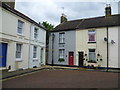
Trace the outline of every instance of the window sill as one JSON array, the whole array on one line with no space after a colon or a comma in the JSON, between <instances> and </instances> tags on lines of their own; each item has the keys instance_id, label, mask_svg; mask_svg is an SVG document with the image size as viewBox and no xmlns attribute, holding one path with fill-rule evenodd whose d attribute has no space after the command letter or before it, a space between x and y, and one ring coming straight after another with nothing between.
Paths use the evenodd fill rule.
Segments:
<instances>
[{"instance_id":1,"label":"window sill","mask_svg":"<svg viewBox=\"0 0 120 90\"><path fill-rule=\"evenodd\" d=\"M38 58L33 58L33 60L38 60Z\"/></svg>"},{"instance_id":2,"label":"window sill","mask_svg":"<svg viewBox=\"0 0 120 90\"><path fill-rule=\"evenodd\" d=\"M87 42L90 43L97 43L95 42Z\"/></svg>"},{"instance_id":3,"label":"window sill","mask_svg":"<svg viewBox=\"0 0 120 90\"><path fill-rule=\"evenodd\" d=\"M21 62L24 61L20 58L16 59L17 62Z\"/></svg>"},{"instance_id":4,"label":"window sill","mask_svg":"<svg viewBox=\"0 0 120 90\"><path fill-rule=\"evenodd\" d=\"M23 36L25 35L18 33L16 34L19 36L25 37Z\"/></svg>"},{"instance_id":5,"label":"window sill","mask_svg":"<svg viewBox=\"0 0 120 90\"><path fill-rule=\"evenodd\" d=\"M61 44L66 44L64 43L58 43Z\"/></svg>"}]
</instances>

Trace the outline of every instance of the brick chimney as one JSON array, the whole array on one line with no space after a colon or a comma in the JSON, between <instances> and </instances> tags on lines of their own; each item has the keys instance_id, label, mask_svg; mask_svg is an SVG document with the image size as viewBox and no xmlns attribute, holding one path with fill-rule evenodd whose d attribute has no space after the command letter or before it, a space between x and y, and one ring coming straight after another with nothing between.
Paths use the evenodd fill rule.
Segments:
<instances>
[{"instance_id":1,"label":"brick chimney","mask_svg":"<svg viewBox=\"0 0 120 90\"><path fill-rule=\"evenodd\" d=\"M60 22L62 23L67 21L66 15L62 13L61 19Z\"/></svg>"},{"instance_id":2,"label":"brick chimney","mask_svg":"<svg viewBox=\"0 0 120 90\"><path fill-rule=\"evenodd\" d=\"M106 4L105 11L105 15L106 17L111 16L111 5L110 4Z\"/></svg>"},{"instance_id":3,"label":"brick chimney","mask_svg":"<svg viewBox=\"0 0 120 90\"><path fill-rule=\"evenodd\" d=\"M2 0L2 4L3 3L14 9L15 7L15 0L4 0L6 1Z\"/></svg>"}]
</instances>

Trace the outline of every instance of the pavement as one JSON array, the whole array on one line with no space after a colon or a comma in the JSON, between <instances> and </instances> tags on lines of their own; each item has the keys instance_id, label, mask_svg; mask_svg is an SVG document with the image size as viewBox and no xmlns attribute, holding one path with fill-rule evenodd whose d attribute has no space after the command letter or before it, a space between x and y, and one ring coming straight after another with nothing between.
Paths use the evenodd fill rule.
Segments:
<instances>
[{"instance_id":1,"label":"pavement","mask_svg":"<svg viewBox=\"0 0 120 90\"><path fill-rule=\"evenodd\" d=\"M69 70L74 70L87 71L93 71L102 72L106 72L106 69L91 69L79 67L80 68L76 67L72 67L58 66L52 66L48 65L44 65L38 68L35 68L22 70L18 70L9 72L6 70L2 70L2 77L0 77L0 79L3 79L1 80L5 79L17 76L25 74L30 73L41 70L47 70L47 69L51 70L52 68L52 70L56 69L60 69L64 70L62 69L66 70L64 69ZM120 73L120 70L109 69L108 73L109 72Z\"/></svg>"}]
</instances>

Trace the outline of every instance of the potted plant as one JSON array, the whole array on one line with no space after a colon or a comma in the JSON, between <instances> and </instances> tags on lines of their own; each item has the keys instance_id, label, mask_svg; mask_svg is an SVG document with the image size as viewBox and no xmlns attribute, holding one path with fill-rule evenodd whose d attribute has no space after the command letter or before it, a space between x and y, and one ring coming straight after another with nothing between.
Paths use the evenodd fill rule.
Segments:
<instances>
[{"instance_id":1,"label":"potted plant","mask_svg":"<svg viewBox=\"0 0 120 90\"><path fill-rule=\"evenodd\" d=\"M64 58L59 58L58 61L60 62L64 62L65 61Z\"/></svg>"},{"instance_id":2,"label":"potted plant","mask_svg":"<svg viewBox=\"0 0 120 90\"><path fill-rule=\"evenodd\" d=\"M88 63L98 63L94 60L89 60Z\"/></svg>"}]
</instances>

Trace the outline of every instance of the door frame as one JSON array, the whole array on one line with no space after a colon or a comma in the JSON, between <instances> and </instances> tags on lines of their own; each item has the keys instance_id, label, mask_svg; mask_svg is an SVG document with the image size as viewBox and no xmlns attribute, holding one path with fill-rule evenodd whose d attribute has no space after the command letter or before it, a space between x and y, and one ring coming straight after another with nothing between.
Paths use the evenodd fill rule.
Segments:
<instances>
[{"instance_id":1,"label":"door frame","mask_svg":"<svg viewBox=\"0 0 120 90\"><path fill-rule=\"evenodd\" d=\"M74 51L68 51L68 65L70 66L74 66ZM69 56L70 58L70 53L73 53L73 58L72 65L70 65L70 60Z\"/></svg>"},{"instance_id":2,"label":"door frame","mask_svg":"<svg viewBox=\"0 0 120 90\"><path fill-rule=\"evenodd\" d=\"M5 42L1 41L0 44L6 44L6 53L5 57L6 55L5 59L6 58L5 62L5 66L3 67L2 65L1 68L3 68L7 67L7 61L8 49L8 42ZM1 51L0 52L2 52L2 48Z\"/></svg>"},{"instance_id":3,"label":"door frame","mask_svg":"<svg viewBox=\"0 0 120 90\"><path fill-rule=\"evenodd\" d=\"M84 60L83 58L81 62L82 62L82 66L80 63L80 53L83 53L83 57L84 59L84 52L82 51L78 51L78 65L79 67L83 67L84 65Z\"/></svg>"}]
</instances>

